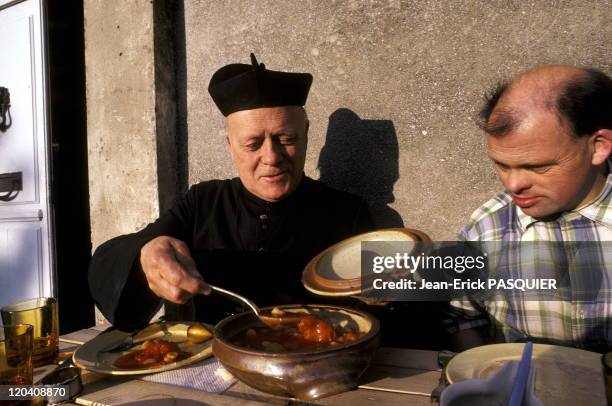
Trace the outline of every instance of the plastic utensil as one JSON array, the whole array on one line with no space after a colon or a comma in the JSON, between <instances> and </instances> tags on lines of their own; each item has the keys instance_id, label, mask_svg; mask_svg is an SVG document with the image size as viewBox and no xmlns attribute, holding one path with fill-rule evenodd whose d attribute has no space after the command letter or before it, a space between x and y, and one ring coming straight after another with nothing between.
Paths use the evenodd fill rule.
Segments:
<instances>
[{"instance_id":1,"label":"plastic utensil","mask_svg":"<svg viewBox=\"0 0 612 406\"><path fill-rule=\"evenodd\" d=\"M521 406L531 366L531 361L533 349L533 343L529 341L525 345L522 356L514 382L509 403L509 406Z\"/></svg>"},{"instance_id":2,"label":"plastic utensil","mask_svg":"<svg viewBox=\"0 0 612 406\"><path fill-rule=\"evenodd\" d=\"M487 379L470 379L452 384L441 393L440 406L492 406L507 405L514 385L514 378L516 377L520 361L507 361L498 371ZM543 406L542 402L535 396L535 386L536 372L535 368L531 368L528 375L527 387L525 391L522 406Z\"/></svg>"}]
</instances>

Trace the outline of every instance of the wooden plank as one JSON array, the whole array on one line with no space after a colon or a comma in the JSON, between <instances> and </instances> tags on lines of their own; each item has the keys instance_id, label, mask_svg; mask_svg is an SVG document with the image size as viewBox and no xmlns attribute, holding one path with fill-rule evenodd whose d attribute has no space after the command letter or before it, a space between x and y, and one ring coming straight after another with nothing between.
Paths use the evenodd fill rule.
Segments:
<instances>
[{"instance_id":1,"label":"wooden plank","mask_svg":"<svg viewBox=\"0 0 612 406\"><path fill-rule=\"evenodd\" d=\"M59 347L60 353L73 353L80 345L81 344L76 344L60 341L59 343Z\"/></svg>"},{"instance_id":2,"label":"wooden plank","mask_svg":"<svg viewBox=\"0 0 612 406\"><path fill-rule=\"evenodd\" d=\"M313 404L326 405L379 406L432 406L429 397L419 396L378 391L370 391L363 389L346 392L341 394L320 400Z\"/></svg>"},{"instance_id":3,"label":"wooden plank","mask_svg":"<svg viewBox=\"0 0 612 406\"><path fill-rule=\"evenodd\" d=\"M92 339L98 335L102 331L94 329L83 329L61 336L59 340L61 342L73 344L82 344Z\"/></svg>"},{"instance_id":4,"label":"wooden plank","mask_svg":"<svg viewBox=\"0 0 612 406\"><path fill-rule=\"evenodd\" d=\"M384 365L434 371L442 371L437 361L438 352L434 351L410 349L383 347L378 350L372 362L372 364Z\"/></svg>"},{"instance_id":5,"label":"wooden plank","mask_svg":"<svg viewBox=\"0 0 612 406\"><path fill-rule=\"evenodd\" d=\"M396 367L384 365L372 365L364 374L360 382L359 388L375 390L392 391L400 393L415 394L428 397L433 390L438 384L440 372L417 369Z\"/></svg>"},{"instance_id":6,"label":"wooden plank","mask_svg":"<svg viewBox=\"0 0 612 406\"><path fill-rule=\"evenodd\" d=\"M360 389L314 401L304 401L276 396L264 393L239 382L220 395L192 390L170 385L158 384L144 381L113 377L109 380L87 385L85 391L75 400L76 404L88 406L102 406L114 404L146 402L153 405L157 404L162 405L171 401L178 406L194 406L194 401L218 405L289 405L337 405L341 404L389 406L410 404L415 405L430 405L429 397L411 395L404 393L397 393Z\"/></svg>"},{"instance_id":7,"label":"wooden plank","mask_svg":"<svg viewBox=\"0 0 612 406\"><path fill-rule=\"evenodd\" d=\"M122 380L114 378L110 380L87 385L83 393L74 400L76 404L87 406L103 406L128 403L132 404L163 405L172 404L176 406L194 406L203 403L223 406L242 405L286 404L286 400L279 404L273 397L266 394L259 393L255 396L238 392L227 391L223 394L215 394L187 389L180 387L137 380Z\"/></svg>"},{"instance_id":8,"label":"wooden plank","mask_svg":"<svg viewBox=\"0 0 612 406\"><path fill-rule=\"evenodd\" d=\"M106 322L95 325L89 329L91 329L100 331L100 332L105 330L112 326L111 325L111 324L107 322Z\"/></svg>"},{"instance_id":9,"label":"wooden plank","mask_svg":"<svg viewBox=\"0 0 612 406\"><path fill-rule=\"evenodd\" d=\"M279 404L295 406L326 405L379 406L387 406L426 405L431 406L429 396L418 396L396 393L359 389L321 399L309 401L305 401L271 395L267 395L240 382L230 388L224 395L229 392L234 395L238 394L242 397L250 398L252 396L264 397L262 400L268 399L269 404Z\"/></svg>"},{"instance_id":10,"label":"wooden plank","mask_svg":"<svg viewBox=\"0 0 612 406\"><path fill-rule=\"evenodd\" d=\"M207 393L170 385L159 384L127 378L111 377L102 381L94 381L86 384L84 392L75 401L76 405L99 406L131 402L163 405L171 402L178 406L193 406L199 402L218 405L259 405L263 404L292 405L320 404L324 405L343 404L366 405L404 405L408 404L429 405L429 394L437 385L440 372L437 363L437 352L431 351L399 349L395 348L380 348L371 366L361 380L361 387L357 390L311 402L304 402L263 393L240 382L234 385L222 394ZM97 328L81 330L61 337L64 348L73 343L83 343L93 338L109 326L97 326Z\"/></svg>"}]
</instances>

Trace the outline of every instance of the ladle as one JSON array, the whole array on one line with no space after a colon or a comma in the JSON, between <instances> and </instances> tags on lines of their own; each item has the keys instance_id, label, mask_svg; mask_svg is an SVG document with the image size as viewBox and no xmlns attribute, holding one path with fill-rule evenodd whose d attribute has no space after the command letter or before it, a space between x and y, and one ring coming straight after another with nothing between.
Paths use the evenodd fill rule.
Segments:
<instances>
[{"instance_id":1,"label":"ladle","mask_svg":"<svg viewBox=\"0 0 612 406\"><path fill-rule=\"evenodd\" d=\"M276 314L272 311L261 311L255 303L243 296L231 291L209 284L210 288L214 291L240 302L247 305L252 310L262 323L270 327L275 327L290 324L295 324L305 317L307 315L294 313L284 312L281 314Z\"/></svg>"}]
</instances>

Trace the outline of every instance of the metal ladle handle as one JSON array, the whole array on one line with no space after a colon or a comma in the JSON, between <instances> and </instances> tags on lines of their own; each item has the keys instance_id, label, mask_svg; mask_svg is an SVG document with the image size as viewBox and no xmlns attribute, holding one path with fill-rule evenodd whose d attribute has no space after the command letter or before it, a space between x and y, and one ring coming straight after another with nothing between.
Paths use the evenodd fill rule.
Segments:
<instances>
[{"instance_id":1,"label":"metal ladle handle","mask_svg":"<svg viewBox=\"0 0 612 406\"><path fill-rule=\"evenodd\" d=\"M248 299L234 292L209 284L208 285L212 290L231 298L242 303L247 305L259 318L260 315L260 311L258 307L254 303Z\"/></svg>"}]
</instances>

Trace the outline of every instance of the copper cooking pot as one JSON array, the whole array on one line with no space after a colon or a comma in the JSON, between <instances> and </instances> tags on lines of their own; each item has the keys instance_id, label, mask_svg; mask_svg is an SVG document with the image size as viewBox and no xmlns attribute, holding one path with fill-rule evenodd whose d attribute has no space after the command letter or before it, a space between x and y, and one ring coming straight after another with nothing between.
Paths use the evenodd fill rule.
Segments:
<instances>
[{"instance_id":1,"label":"copper cooking pot","mask_svg":"<svg viewBox=\"0 0 612 406\"><path fill-rule=\"evenodd\" d=\"M265 392L286 397L293 397L305 400L311 400L340 393L357 387L359 378L368 366L379 344L380 328L378 320L367 313L339 306L321 305L287 305L278 307L286 312L312 314L333 324L348 323L353 331L358 331L364 334L354 342L335 345L323 349L274 353L237 346L231 342L235 336L249 328L262 325L252 312L247 312L228 317L217 324L214 330L213 353L223 366L237 378L250 386Z\"/></svg>"}]
</instances>

